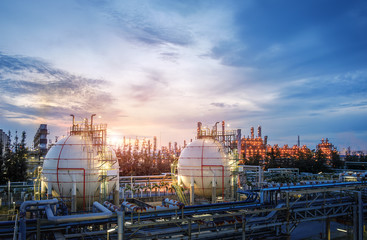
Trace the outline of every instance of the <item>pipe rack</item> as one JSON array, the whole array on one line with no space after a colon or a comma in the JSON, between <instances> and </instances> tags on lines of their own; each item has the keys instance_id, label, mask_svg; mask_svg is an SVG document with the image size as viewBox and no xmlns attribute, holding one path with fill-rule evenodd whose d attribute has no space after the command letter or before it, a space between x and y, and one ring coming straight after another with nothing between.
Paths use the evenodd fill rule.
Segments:
<instances>
[{"instance_id":1,"label":"pipe rack","mask_svg":"<svg viewBox=\"0 0 367 240\"><path fill-rule=\"evenodd\" d=\"M119 236L119 239L152 238L163 238L174 235L180 238L202 239L209 238L219 238L229 236L236 238L259 235L267 233L274 235L278 233L288 237L294 228L301 222L317 220L325 220L341 216L346 217L354 216L355 222L355 234L361 235L364 217L367 212L367 182L350 183L314 186L290 186L276 189L268 188L263 193L273 192L278 203L264 201L264 204L250 203L245 201L189 206L177 208L181 205L172 200L164 199L163 203L178 207L174 210L157 208L153 211L128 211L124 212L119 211L119 207L105 202L108 208L96 202L92 205L99 212L64 216L55 216L55 210L52 206L56 207L58 203L57 199L37 201L29 201L22 204L21 211L19 232L19 239L25 239L25 233L30 234L60 230L68 228L87 229L82 226L116 226L118 231L111 232L111 235ZM13 235L15 221L0 222L0 237ZM40 222L35 219L25 219L25 212L30 210L46 214L47 218ZM96 234L101 232L96 230Z\"/></svg>"}]
</instances>

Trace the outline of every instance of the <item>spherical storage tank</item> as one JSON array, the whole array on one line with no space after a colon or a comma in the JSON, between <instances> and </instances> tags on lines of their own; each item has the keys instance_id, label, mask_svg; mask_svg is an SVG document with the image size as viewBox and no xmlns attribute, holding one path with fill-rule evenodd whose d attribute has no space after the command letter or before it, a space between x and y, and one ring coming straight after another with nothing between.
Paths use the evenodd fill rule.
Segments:
<instances>
[{"instance_id":1,"label":"spherical storage tank","mask_svg":"<svg viewBox=\"0 0 367 240\"><path fill-rule=\"evenodd\" d=\"M52 186L53 194L66 200L71 199L76 190L77 205L82 208L91 206L93 202L99 200L99 194L101 186L108 191L113 190L114 186L118 186L118 173L119 167L113 150L103 150L103 155L100 147L93 145L90 136L75 135L71 135L58 141L48 152L44 160L43 167L43 172L44 180L48 187ZM104 184L100 181L103 174L108 180L108 175L116 175L110 178L111 180Z\"/></svg>"},{"instance_id":2,"label":"spherical storage tank","mask_svg":"<svg viewBox=\"0 0 367 240\"><path fill-rule=\"evenodd\" d=\"M229 162L224 152L224 149L221 143L211 138L201 138L190 143L182 152L178 161L178 176L179 182L183 183L184 186L188 188L193 181L195 194L209 199L212 195L213 188L215 185L216 192L216 196L224 194L225 189L230 186L230 173Z\"/></svg>"}]
</instances>

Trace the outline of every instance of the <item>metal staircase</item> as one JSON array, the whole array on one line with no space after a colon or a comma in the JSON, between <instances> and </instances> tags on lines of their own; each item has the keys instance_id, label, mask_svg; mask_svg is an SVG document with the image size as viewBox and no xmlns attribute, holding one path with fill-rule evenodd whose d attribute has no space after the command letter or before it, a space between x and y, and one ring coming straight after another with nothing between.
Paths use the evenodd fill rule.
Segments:
<instances>
[{"instance_id":1,"label":"metal staircase","mask_svg":"<svg viewBox=\"0 0 367 240\"><path fill-rule=\"evenodd\" d=\"M189 203L182 189L178 184L177 177L177 168L178 160L175 160L172 164L171 166L172 186L175 190L178 197L180 201L186 205L189 205Z\"/></svg>"}]
</instances>

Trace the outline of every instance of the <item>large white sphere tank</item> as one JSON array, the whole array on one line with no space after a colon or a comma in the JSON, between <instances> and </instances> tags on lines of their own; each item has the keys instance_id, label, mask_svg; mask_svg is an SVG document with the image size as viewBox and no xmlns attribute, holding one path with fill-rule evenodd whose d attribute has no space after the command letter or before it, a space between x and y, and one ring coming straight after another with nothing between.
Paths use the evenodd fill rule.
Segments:
<instances>
[{"instance_id":1,"label":"large white sphere tank","mask_svg":"<svg viewBox=\"0 0 367 240\"><path fill-rule=\"evenodd\" d=\"M211 138L201 138L203 139L198 139L190 143L182 152L178 161L178 179L185 187L189 188L192 182L194 183L195 194L209 199L212 195L214 186L216 190L216 196L220 195L224 195L225 190L230 186L230 168L228 159L225 154L224 149L221 143Z\"/></svg>"},{"instance_id":2,"label":"large white sphere tank","mask_svg":"<svg viewBox=\"0 0 367 240\"><path fill-rule=\"evenodd\" d=\"M102 163L101 162L100 152L92 143L90 137L84 137L80 135L71 135L60 140L54 145L50 149L45 157L43 165L43 174L45 183L49 186L52 185L53 195L69 201L72 197L73 187L76 183L76 189L77 205L80 207L87 208L91 206L93 202L99 200L99 189L101 185L100 178L102 171L111 173L117 175L114 179L108 182L107 188L111 191L118 182L118 174L119 166L116 160L116 156L112 150L107 152L109 156L105 156L109 161L106 165L101 167Z\"/></svg>"}]
</instances>

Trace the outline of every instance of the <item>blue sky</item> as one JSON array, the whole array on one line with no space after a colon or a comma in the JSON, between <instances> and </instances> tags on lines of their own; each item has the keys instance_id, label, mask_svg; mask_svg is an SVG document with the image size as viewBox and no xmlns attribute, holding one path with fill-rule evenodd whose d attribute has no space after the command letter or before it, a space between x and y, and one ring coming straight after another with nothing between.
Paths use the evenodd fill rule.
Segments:
<instances>
[{"instance_id":1,"label":"blue sky","mask_svg":"<svg viewBox=\"0 0 367 240\"><path fill-rule=\"evenodd\" d=\"M16 131L27 130L30 141L40 123L48 123L51 137L65 135L71 120L69 114L73 113L80 119L95 113L101 117L96 121L108 123L111 138L158 136L163 144L176 141L182 145L184 139L194 138L196 122L201 121L210 127L217 121L225 120L233 128L241 128L244 135L249 135L251 126L262 125L263 135L268 135L270 144L296 144L298 134L302 143L314 148L321 138L328 138L341 150L348 146L356 150L367 150L367 1L281 1L154 1L35 1L3 0L0 4L0 129Z\"/></svg>"}]
</instances>

